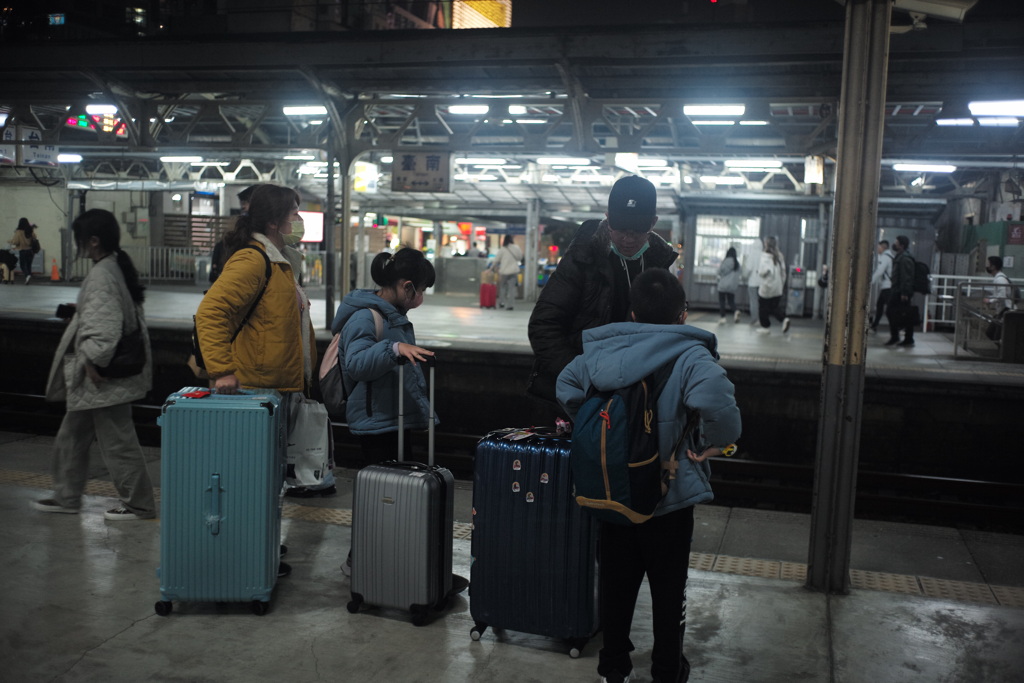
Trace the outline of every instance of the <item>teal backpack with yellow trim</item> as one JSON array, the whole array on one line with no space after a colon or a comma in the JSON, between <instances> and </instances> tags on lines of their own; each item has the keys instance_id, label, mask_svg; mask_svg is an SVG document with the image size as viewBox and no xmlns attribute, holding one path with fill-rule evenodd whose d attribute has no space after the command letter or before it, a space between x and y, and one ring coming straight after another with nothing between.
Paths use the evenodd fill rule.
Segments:
<instances>
[{"instance_id":1,"label":"teal backpack with yellow trim","mask_svg":"<svg viewBox=\"0 0 1024 683\"><path fill-rule=\"evenodd\" d=\"M663 463L659 450L656 388L659 373L653 373L637 383L612 391L592 393L585 401L577 413L573 428L570 457L576 503L601 520L624 525L643 523L650 519L668 490L669 479L674 477L675 453ZM694 426L692 418L674 451Z\"/></svg>"}]
</instances>

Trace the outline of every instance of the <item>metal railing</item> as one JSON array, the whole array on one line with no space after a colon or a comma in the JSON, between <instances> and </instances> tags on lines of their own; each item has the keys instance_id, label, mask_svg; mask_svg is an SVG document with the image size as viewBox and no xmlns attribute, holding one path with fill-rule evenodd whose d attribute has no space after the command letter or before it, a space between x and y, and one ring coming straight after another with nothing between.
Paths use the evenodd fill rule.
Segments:
<instances>
[{"instance_id":1,"label":"metal railing","mask_svg":"<svg viewBox=\"0 0 1024 683\"><path fill-rule=\"evenodd\" d=\"M123 249L130 256L142 280L146 282L195 282L197 278L197 268L202 268L204 272L200 276L200 284L207 282L209 262L201 263L201 259L210 257L208 252L196 247L144 247L130 246ZM308 285L322 286L324 282L324 269L326 261L326 252L318 250L304 251L303 282ZM72 260L70 279L79 281L86 276L93 263L85 258Z\"/></svg>"},{"instance_id":2,"label":"metal railing","mask_svg":"<svg viewBox=\"0 0 1024 683\"><path fill-rule=\"evenodd\" d=\"M989 279L966 278L969 281L957 283L955 303L956 319L954 338L954 357L963 351L985 358L999 358L1001 354L1001 317L1006 308L1003 297L995 297L994 285ZM1012 299L1012 307L1019 307L1022 302Z\"/></svg>"}]
</instances>

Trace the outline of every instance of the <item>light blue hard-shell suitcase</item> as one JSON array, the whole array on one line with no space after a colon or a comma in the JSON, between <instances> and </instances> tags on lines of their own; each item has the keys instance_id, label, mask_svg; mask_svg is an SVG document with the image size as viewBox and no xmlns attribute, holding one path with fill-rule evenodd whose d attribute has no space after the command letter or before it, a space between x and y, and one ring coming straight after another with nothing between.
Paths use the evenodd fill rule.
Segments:
<instances>
[{"instance_id":1,"label":"light blue hard-shell suitcase","mask_svg":"<svg viewBox=\"0 0 1024 683\"><path fill-rule=\"evenodd\" d=\"M399 394L398 418L399 444L398 460L366 467L357 474L354 487L352 537L351 600L346 607L354 614L364 604L410 610L414 625L425 625L431 612L445 608L452 590L452 575L454 480L450 470L434 465L434 422L430 419L428 431L429 464L403 461L404 389ZM434 365L431 358L429 401L432 416L434 403ZM404 388L404 367L399 365L399 386Z\"/></svg>"},{"instance_id":2,"label":"light blue hard-shell suitcase","mask_svg":"<svg viewBox=\"0 0 1024 683\"><path fill-rule=\"evenodd\" d=\"M161 597L155 608L162 617L172 612L172 601L217 602L250 602L255 614L266 614L280 563L281 496L285 462L284 418L280 394L272 390L248 390L236 395L219 395L206 388L187 387L168 396L161 410L161 527L159 576Z\"/></svg>"}]
</instances>

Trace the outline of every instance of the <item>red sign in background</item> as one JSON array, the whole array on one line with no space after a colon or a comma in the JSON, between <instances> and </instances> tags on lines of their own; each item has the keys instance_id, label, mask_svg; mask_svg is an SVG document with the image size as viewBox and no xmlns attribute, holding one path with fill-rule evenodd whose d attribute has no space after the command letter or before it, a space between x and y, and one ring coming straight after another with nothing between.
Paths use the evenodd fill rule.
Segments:
<instances>
[{"instance_id":1,"label":"red sign in background","mask_svg":"<svg viewBox=\"0 0 1024 683\"><path fill-rule=\"evenodd\" d=\"M1007 228L1007 244L1014 245L1024 245L1024 222L1009 222Z\"/></svg>"}]
</instances>

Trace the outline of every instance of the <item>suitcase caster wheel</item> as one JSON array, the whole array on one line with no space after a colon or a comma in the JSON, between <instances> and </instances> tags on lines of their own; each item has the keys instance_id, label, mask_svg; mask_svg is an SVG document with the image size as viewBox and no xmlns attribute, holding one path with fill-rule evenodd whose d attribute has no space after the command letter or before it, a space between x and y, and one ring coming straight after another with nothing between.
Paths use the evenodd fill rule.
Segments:
<instances>
[{"instance_id":1,"label":"suitcase caster wheel","mask_svg":"<svg viewBox=\"0 0 1024 683\"><path fill-rule=\"evenodd\" d=\"M411 608L412 620L413 625L418 627L426 625L428 621L428 611L423 605L416 605Z\"/></svg>"},{"instance_id":2,"label":"suitcase caster wheel","mask_svg":"<svg viewBox=\"0 0 1024 683\"><path fill-rule=\"evenodd\" d=\"M476 624L470 632L470 636L473 641L480 641L483 634L487 627L484 625Z\"/></svg>"},{"instance_id":3,"label":"suitcase caster wheel","mask_svg":"<svg viewBox=\"0 0 1024 683\"><path fill-rule=\"evenodd\" d=\"M169 601L159 601L155 603L155 611L157 615L162 616L166 616L170 615L173 609L173 603Z\"/></svg>"},{"instance_id":4,"label":"suitcase caster wheel","mask_svg":"<svg viewBox=\"0 0 1024 683\"><path fill-rule=\"evenodd\" d=\"M269 603L256 600L251 602L251 609L253 613L258 616L263 616L268 612L269 608Z\"/></svg>"},{"instance_id":5,"label":"suitcase caster wheel","mask_svg":"<svg viewBox=\"0 0 1024 683\"><path fill-rule=\"evenodd\" d=\"M353 614L357 613L360 609L361 605L363 601L361 596L353 596L352 600L347 603L347 608L348 612Z\"/></svg>"},{"instance_id":6,"label":"suitcase caster wheel","mask_svg":"<svg viewBox=\"0 0 1024 683\"><path fill-rule=\"evenodd\" d=\"M570 648L568 653L571 658L576 659L580 657L582 653L582 651L586 644L586 641L570 641Z\"/></svg>"}]
</instances>

